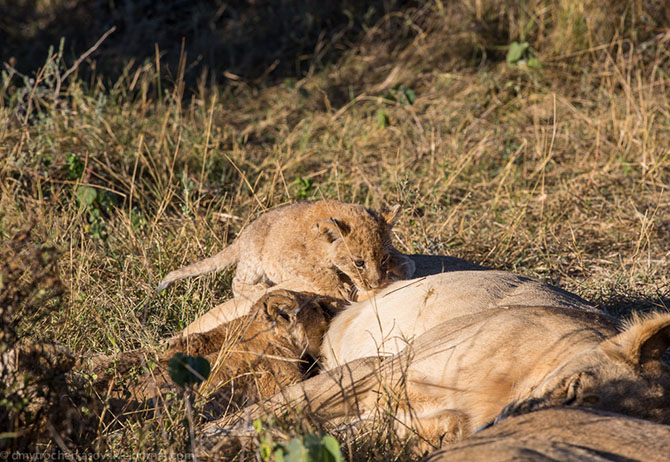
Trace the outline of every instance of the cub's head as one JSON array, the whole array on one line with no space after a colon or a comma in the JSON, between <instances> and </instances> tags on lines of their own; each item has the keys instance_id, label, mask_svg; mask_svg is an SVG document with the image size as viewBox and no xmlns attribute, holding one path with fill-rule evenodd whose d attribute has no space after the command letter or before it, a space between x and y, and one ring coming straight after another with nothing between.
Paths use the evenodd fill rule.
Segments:
<instances>
[{"instance_id":1,"label":"cub's head","mask_svg":"<svg viewBox=\"0 0 670 462\"><path fill-rule=\"evenodd\" d=\"M643 318L637 317L627 324L623 332L569 359L552 373L533 391L528 399L507 406L496 420L548 407L563 406L588 407L647 419L666 424L670 424L670 368L662 359L664 353L670 346L670 314L664 313Z\"/></svg>"},{"instance_id":2,"label":"cub's head","mask_svg":"<svg viewBox=\"0 0 670 462\"><path fill-rule=\"evenodd\" d=\"M352 206L349 213L323 220L316 223L313 230L317 235L317 239L321 239L327 246L327 252L330 263L334 266L358 288L368 290L384 287L388 282L388 273L392 255L391 230L398 217L400 206L396 205L378 212L359 206Z\"/></svg>"},{"instance_id":3,"label":"cub's head","mask_svg":"<svg viewBox=\"0 0 670 462\"><path fill-rule=\"evenodd\" d=\"M264 296L259 302L263 305L265 319L270 322L277 329L285 332L276 332L281 336L290 341L296 351L306 353L314 358L318 357L323 338L331 320L344 305L343 301L329 297L308 293L302 293L285 290L276 290Z\"/></svg>"}]
</instances>

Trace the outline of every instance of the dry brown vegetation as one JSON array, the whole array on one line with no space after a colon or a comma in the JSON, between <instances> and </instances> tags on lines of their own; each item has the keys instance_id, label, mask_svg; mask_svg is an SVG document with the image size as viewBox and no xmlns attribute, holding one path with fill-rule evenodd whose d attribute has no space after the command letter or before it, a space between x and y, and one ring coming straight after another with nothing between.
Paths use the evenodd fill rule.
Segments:
<instances>
[{"instance_id":1,"label":"dry brown vegetation","mask_svg":"<svg viewBox=\"0 0 670 462\"><path fill-rule=\"evenodd\" d=\"M20 257L36 247L56 248L60 254L54 272L67 291L49 316L20 316L19 334L63 344L76 353L115 352L140 347L151 347L230 295L230 274L193 279L154 297L153 288L168 271L221 250L245 224L268 208L299 199L334 198L375 207L400 202L405 210L395 229L397 247L408 253L446 254L548 280L591 300L618 317L639 310L666 309L670 295L670 9L665 2L532 0L398 3L378 4L372 13L332 5L334 20L309 22L306 12L279 0L248 10L234 2L238 15L225 16L239 47L221 57L221 65L203 74L195 51L178 60L183 32L185 12L165 7L154 24L149 13L138 10L76 69L67 44L59 55L57 19L75 5L85 24L105 5L129 5L133 2L18 2L36 7L25 21L31 26L8 28L2 59L16 58L3 71L0 87L0 234L5 247L32 221L31 235L2 255L16 255L29 272L39 270L40 258ZM109 453L184 451L189 446L183 399L151 419L130 419L114 427L99 425L91 447ZM342 445L354 460L403 460L404 445L395 439L367 436ZM15 69L22 64L21 33L26 41L56 48L43 66L24 76ZM529 43L524 59L506 62L505 56L512 41ZM4 265L1 283L30 287L30 276L7 277L14 268ZM85 37L89 47L108 27L93 22L94 37ZM219 2L193 2L199 8L220 8ZM14 437L3 434L0 446L13 447ZM294 433L302 424L288 424L283 431ZM3 22L22 23L5 14ZM160 47L151 42L160 30ZM244 41L246 28L257 31Z\"/></svg>"}]
</instances>

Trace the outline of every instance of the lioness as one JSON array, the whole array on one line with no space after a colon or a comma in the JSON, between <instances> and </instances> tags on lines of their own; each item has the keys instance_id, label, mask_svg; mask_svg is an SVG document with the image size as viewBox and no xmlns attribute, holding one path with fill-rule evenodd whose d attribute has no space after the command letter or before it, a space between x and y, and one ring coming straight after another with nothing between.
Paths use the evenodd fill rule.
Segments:
<instances>
[{"instance_id":1,"label":"lioness","mask_svg":"<svg viewBox=\"0 0 670 462\"><path fill-rule=\"evenodd\" d=\"M379 409L395 414L398 431L403 434L411 427L427 442L434 446L459 439L492 420L510 403L506 413L560 405L586 406L649 419L664 423L670 423L670 370L660 359L670 343L670 313L634 319L619 332L615 321L603 314L560 307L499 306L444 322L420 335L403 351L385 359L378 357L359 359L284 390L269 401L270 406L297 405L323 418L334 419L350 416L372 419ZM214 424L207 428L215 433L220 425ZM258 408L250 408L251 415L259 412Z\"/></svg>"},{"instance_id":2,"label":"lioness","mask_svg":"<svg viewBox=\"0 0 670 462\"><path fill-rule=\"evenodd\" d=\"M469 462L474 461L519 462L544 462L567 461L600 462L613 461L667 462L670 458L670 426L658 424L617 414L587 409L558 407L516 416L436 452L427 457L423 462Z\"/></svg>"},{"instance_id":3,"label":"lioness","mask_svg":"<svg viewBox=\"0 0 670 462\"><path fill-rule=\"evenodd\" d=\"M399 205L377 212L359 205L332 200L301 202L277 208L263 214L242 231L235 242L214 256L169 273L158 285L157 292L163 291L172 281L220 270L237 263L236 273L232 283L233 293L237 296L264 290L281 282L297 279L304 283L304 290L345 299L355 299L357 291L382 288L390 280L410 277L414 271L414 262L392 247L391 230L398 217Z\"/></svg>"}]
</instances>

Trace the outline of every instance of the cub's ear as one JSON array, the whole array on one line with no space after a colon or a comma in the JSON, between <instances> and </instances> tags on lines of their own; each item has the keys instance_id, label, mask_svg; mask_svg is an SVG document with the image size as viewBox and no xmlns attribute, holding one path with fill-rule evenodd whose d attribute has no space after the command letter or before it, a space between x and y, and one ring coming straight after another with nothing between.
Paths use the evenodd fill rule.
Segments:
<instances>
[{"instance_id":1,"label":"cub's ear","mask_svg":"<svg viewBox=\"0 0 670 462\"><path fill-rule=\"evenodd\" d=\"M337 220L333 218L328 218L330 219L319 221L313 226L317 233L326 239L331 243L342 237L347 235L352 230L349 226L341 220Z\"/></svg>"},{"instance_id":2,"label":"cub's ear","mask_svg":"<svg viewBox=\"0 0 670 462\"><path fill-rule=\"evenodd\" d=\"M294 306L283 303L279 303L269 300L264 305L264 312L266 319L272 323L276 323L286 325L292 325L296 323L296 307Z\"/></svg>"},{"instance_id":3,"label":"cub's ear","mask_svg":"<svg viewBox=\"0 0 670 462\"><path fill-rule=\"evenodd\" d=\"M396 222L399 216L400 204L396 204L390 207L386 207L382 208L381 213L382 218L386 224L392 227Z\"/></svg>"},{"instance_id":4,"label":"cub's ear","mask_svg":"<svg viewBox=\"0 0 670 462\"><path fill-rule=\"evenodd\" d=\"M622 356L629 362L637 366L642 366L650 362L656 361L660 361L664 353L670 346L670 313L663 313L644 318L640 317L635 317L628 323L625 331L606 342L606 350L610 352L615 352Z\"/></svg>"}]
</instances>

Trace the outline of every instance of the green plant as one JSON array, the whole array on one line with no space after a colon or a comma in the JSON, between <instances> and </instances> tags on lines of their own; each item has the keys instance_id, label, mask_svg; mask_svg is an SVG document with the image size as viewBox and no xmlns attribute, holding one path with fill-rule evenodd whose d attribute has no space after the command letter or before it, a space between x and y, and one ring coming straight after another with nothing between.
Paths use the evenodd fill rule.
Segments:
<instances>
[{"instance_id":1,"label":"green plant","mask_svg":"<svg viewBox=\"0 0 670 462\"><path fill-rule=\"evenodd\" d=\"M415 101L417 96L413 89L408 87L403 84L397 84L391 88L391 90L383 97L389 100L398 102L402 104L407 104L412 105Z\"/></svg>"},{"instance_id":2,"label":"green plant","mask_svg":"<svg viewBox=\"0 0 670 462\"><path fill-rule=\"evenodd\" d=\"M66 163L64 168L67 174L68 180L77 180L81 178L83 174L84 170L84 163L79 156L73 153L67 153L65 159Z\"/></svg>"},{"instance_id":3,"label":"green plant","mask_svg":"<svg viewBox=\"0 0 670 462\"><path fill-rule=\"evenodd\" d=\"M389 126L390 125L390 121L388 115L385 111L381 110L378 110L376 114L376 118L377 126L381 128L385 128Z\"/></svg>"},{"instance_id":4,"label":"green plant","mask_svg":"<svg viewBox=\"0 0 670 462\"><path fill-rule=\"evenodd\" d=\"M343 462L343 457L338 442L330 435L319 436L315 434L307 434L300 438L294 438L285 443L280 443L274 453L276 462Z\"/></svg>"},{"instance_id":5,"label":"green plant","mask_svg":"<svg viewBox=\"0 0 670 462\"><path fill-rule=\"evenodd\" d=\"M296 190L296 198L299 200L304 200L308 199L311 195L313 191L313 182L309 179L301 177L297 177L294 183L294 187Z\"/></svg>"},{"instance_id":6,"label":"green plant","mask_svg":"<svg viewBox=\"0 0 670 462\"><path fill-rule=\"evenodd\" d=\"M77 203L80 209L84 211L87 221L84 230L93 237L99 239L107 239L108 233L105 224L105 219L103 215L103 210L107 210L110 206L111 202L110 198L107 193L88 186L78 186L75 191L75 195Z\"/></svg>"},{"instance_id":7,"label":"green plant","mask_svg":"<svg viewBox=\"0 0 670 462\"><path fill-rule=\"evenodd\" d=\"M286 441L278 442L274 441L269 431L265 430L261 421L258 419L253 422L254 429L259 436L259 456L265 462L343 462L344 460L339 444L335 438L330 435L321 435L314 433L309 433L302 436L298 436Z\"/></svg>"},{"instance_id":8,"label":"green plant","mask_svg":"<svg viewBox=\"0 0 670 462\"><path fill-rule=\"evenodd\" d=\"M526 66L533 69L537 69L541 67L541 64L539 60L533 52L528 42L518 42L514 41L509 45L506 57L506 61L508 65Z\"/></svg>"}]
</instances>

